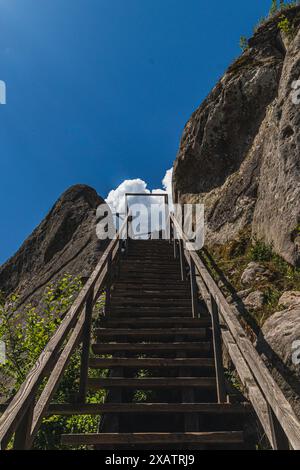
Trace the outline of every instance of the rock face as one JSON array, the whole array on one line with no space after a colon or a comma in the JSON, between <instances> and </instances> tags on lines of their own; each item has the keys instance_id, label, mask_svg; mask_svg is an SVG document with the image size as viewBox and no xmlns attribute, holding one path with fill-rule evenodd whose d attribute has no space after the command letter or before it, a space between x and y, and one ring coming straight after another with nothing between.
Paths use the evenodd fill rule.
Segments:
<instances>
[{"instance_id":1,"label":"rock face","mask_svg":"<svg viewBox=\"0 0 300 470\"><path fill-rule=\"evenodd\" d=\"M245 307L250 309L255 310L261 309L265 302L265 298L263 292L259 291L256 291L252 292L245 298L244 303Z\"/></svg>"},{"instance_id":2,"label":"rock face","mask_svg":"<svg viewBox=\"0 0 300 470\"><path fill-rule=\"evenodd\" d=\"M280 14L273 18L259 28L249 43L249 47L238 60L234 62L200 107L195 111L185 127L177 158L174 165L173 186L175 202L201 202L205 204L208 243L225 243L234 238L245 226L252 225L253 236L273 245L276 252L295 265L300 263L300 242L299 238L300 214L299 200L300 196L300 137L299 133L300 115L300 104L295 104L292 99L295 94L291 84L300 79L300 6L285 11L295 33L293 39L288 40L278 27Z\"/></svg>"},{"instance_id":3,"label":"rock face","mask_svg":"<svg viewBox=\"0 0 300 470\"><path fill-rule=\"evenodd\" d=\"M76 185L67 190L59 199L46 217L23 244L16 254L0 268L0 288L6 295L16 291L20 297L20 305L28 302L37 303L45 286L50 282L60 278L63 274L68 273L85 277L89 275L99 259L105 247L105 243L98 240L96 234L96 208L105 201L98 196L95 190L85 185Z\"/></svg>"},{"instance_id":4,"label":"rock face","mask_svg":"<svg viewBox=\"0 0 300 470\"><path fill-rule=\"evenodd\" d=\"M279 300L279 301L278 305L288 309L289 308L298 305L300 306L300 291L288 291L284 293Z\"/></svg>"},{"instance_id":5,"label":"rock face","mask_svg":"<svg viewBox=\"0 0 300 470\"><path fill-rule=\"evenodd\" d=\"M300 304L285 310L274 314L266 321L261 334L258 339L258 349L266 358L272 368L274 375L292 404L296 412L300 416L300 331Z\"/></svg>"},{"instance_id":6,"label":"rock face","mask_svg":"<svg viewBox=\"0 0 300 470\"><path fill-rule=\"evenodd\" d=\"M245 285L253 284L255 282L266 280L271 278L272 277L272 273L263 266L256 262L250 262L242 274L241 279L241 283Z\"/></svg>"}]
</instances>

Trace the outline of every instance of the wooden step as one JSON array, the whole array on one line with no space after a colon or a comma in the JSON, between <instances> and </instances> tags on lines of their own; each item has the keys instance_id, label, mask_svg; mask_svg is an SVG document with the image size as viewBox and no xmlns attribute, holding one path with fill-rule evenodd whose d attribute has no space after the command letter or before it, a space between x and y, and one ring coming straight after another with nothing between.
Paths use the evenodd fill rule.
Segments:
<instances>
[{"instance_id":1,"label":"wooden step","mask_svg":"<svg viewBox=\"0 0 300 470\"><path fill-rule=\"evenodd\" d=\"M177 433L122 433L77 434L68 434L62 435L62 444L67 445L96 445L101 444L108 445L127 444L131 445L144 444L152 445L171 444L239 444L244 441L243 432L236 431L232 432L226 431L228 432L211 432Z\"/></svg>"},{"instance_id":2,"label":"wooden step","mask_svg":"<svg viewBox=\"0 0 300 470\"><path fill-rule=\"evenodd\" d=\"M152 314L173 314L173 316L180 314L184 314L191 315L191 306L177 306L174 301L174 305L170 306L142 306L144 305L138 306L138 305L131 307L125 305L111 306L111 313L118 312L123 313L136 314L134 313L141 314L148 314L148 316Z\"/></svg>"},{"instance_id":3,"label":"wooden step","mask_svg":"<svg viewBox=\"0 0 300 470\"><path fill-rule=\"evenodd\" d=\"M172 359L166 358L117 358L115 357L106 359L98 358L91 358L89 362L89 367L93 369L100 369L117 367L134 368L180 368L184 367L205 368L214 368L215 364L213 358L176 358Z\"/></svg>"},{"instance_id":4,"label":"wooden step","mask_svg":"<svg viewBox=\"0 0 300 470\"><path fill-rule=\"evenodd\" d=\"M163 353L185 351L194 351L198 352L207 353L211 352L211 343L207 342L196 343L188 342L180 342L178 343L111 343L98 343L92 345L92 349L95 354L109 353L116 352L135 352L139 353L150 352L158 354L159 353Z\"/></svg>"},{"instance_id":5,"label":"wooden step","mask_svg":"<svg viewBox=\"0 0 300 470\"><path fill-rule=\"evenodd\" d=\"M180 266L165 265L161 265L163 266L153 264L149 265L148 266L141 263L142 264L126 264L122 263L121 266L121 272L128 273L132 272L137 273L135 272L142 273L155 273L167 275L170 274L180 274Z\"/></svg>"},{"instance_id":6,"label":"wooden step","mask_svg":"<svg viewBox=\"0 0 300 470\"><path fill-rule=\"evenodd\" d=\"M190 329L186 328L152 329L127 329L125 328L121 329L97 328L95 331L96 336L102 338L113 338L121 336L132 337L136 338L143 337L162 337L173 336L177 335L203 339L206 337L206 329Z\"/></svg>"},{"instance_id":7,"label":"wooden step","mask_svg":"<svg viewBox=\"0 0 300 470\"><path fill-rule=\"evenodd\" d=\"M110 316L106 317L101 320L101 324L109 327L125 325L138 327L149 326L153 327L157 325L161 327L166 326L181 326L197 328L206 327L211 327L211 317L196 318L192 318L191 315L188 317L164 317L166 318L157 317L131 318L114 318Z\"/></svg>"},{"instance_id":8,"label":"wooden step","mask_svg":"<svg viewBox=\"0 0 300 470\"><path fill-rule=\"evenodd\" d=\"M155 377L148 378L88 378L88 388L91 390L118 388L125 388L150 390L151 389L171 389L186 388L209 389L214 389L216 386L216 379L213 377L187 377L181 378Z\"/></svg>"},{"instance_id":9,"label":"wooden step","mask_svg":"<svg viewBox=\"0 0 300 470\"><path fill-rule=\"evenodd\" d=\"M111 307L110 317L132 317L132 318L137 317L139 318L152 316L153 317L174 317L174 316L187 318L191 316L191 308L182 308L184 309L176 308L169 310L155 307L146 309L142 307L139 308L136 306L132 307L125 308L119 307Z\"/></svg>"},{"instance_id":10,"label":"wooden step","mask_svg":"<svg viewBox=\"0 0 300 470\"><path fill-rule=\"evenodd\" d=\"M173 298L171 294L175 290L177 294L183 295L187 294L190 295L190 284L187 284L181 281L177 283L173 284L166 284L154 281L155 282L135 282L131 283L126 281L124 283L121 279L113 285L113 291L122 291L129 292L134 291L137 295L145 291L146 292L158 291L162 294L167 294L170 292L169 298Z\"/></svg>"},{"instance_id":11,"label":"wooden step","mask_svg":"<svg viewBox=\"0 0 300 470\"><path fill-rule=\"evenodd\" d=\"M97 415L105 413L120 414L145 414L149 413L170 414L178 413L182 414L189 413L199 413L209 415L246 415L251 413L251 407L248 403L236 404L196 403L110 403L106 403L102 404L95 403L91 404L56 404L50 405L47 414L71 416L74 415Z\"/></svg>"},{"instance_id":12,"label":"wooden step","mask_svg":"<svg viewBox=\"0 0 300 470\"><path fill-rule=\"evenodd\" d=\"M185 299L191 300L191 294L189 289L185 289L181 291L171 290L173 291L165 291L167 290L162 291L158 289L126 289L128 290L117 288L113 288L112 293L113 299L125 298L126 299L138 299L143 298L147 299L150 298L166 300L170 301L170 299L174 300L181 299Z\"/></svg>"},{"instance_id":13,"label":"wooden step","mask_svg":"<svg viewBox=\"0 0 300 470\"><path fill-rule=\"evenodd\" d=\"M167 259L155 258L157 259L149 258L142 257L140 258L134 258L128 259L126 258L121 261L121 265L123 266L127 266L132 267L132 266L143 267L154 267L156 267L154 266L170 268L168 267L179 268L180 270L180 265L179 260L171 259Z\"/></svg>"},{"instance_id":14,"label":"wooden step","mask_svg":"<svg viewBox=\"0 0 300 470\"><path fill-rule=\"evenodd\" d=\"M152 298L147 298L143 297L135 298L122 297L118 295L113 295L111 301L111 306L114 307L136 306L141 307L162 307L167 306L168 308L171 304L177 307L185 307L191 311L191 299L157 299L153 294Z\"/></svg>"},{"instance_id":15,"label":"wooden step","mask_svg":"<svg viewBox=\"0 0 300 470\"><path fill-rule=\"evenodd\" d=\"M118 287L122 287L126 289L131 285L133 289L139 288L140 289L145 287L146 289L153 288L158 288L163 291L164 290L176 290L181 288L182 290L190 288L190 283L187 281L182 281L181 279L177 280L168 281L167 279L162 280L152 279L148 280L140 279L135 280L135 282L131 282L126 279L120 279L115 282L114 286Z\"/></svg>"}]
</instances>

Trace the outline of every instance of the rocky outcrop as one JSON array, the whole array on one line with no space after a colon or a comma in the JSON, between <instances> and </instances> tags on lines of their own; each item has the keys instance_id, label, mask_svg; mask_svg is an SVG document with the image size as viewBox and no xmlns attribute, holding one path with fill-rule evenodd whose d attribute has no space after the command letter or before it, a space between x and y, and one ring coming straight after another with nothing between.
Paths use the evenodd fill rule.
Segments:
<instances>
[{"instance_id":1,"label":"rocky outcrop","mask_svg":"<svg viewBox=\"0 0 300 470\"><path fill-rule=\"evenodd\" d=\"M253 283L257 282L261 282L272 278L272 273L262 265L256 262L250 262L242 274L241 279L241 283L245 285L253 284Z\"/></svg>"},{"instance_id":2,"label":"rocky outcrop","mask_svg":"<svg viewBox=\"0 0 300 470\"><path fill-rule=\"evenodd\" d=\"M16 254L0 268L0 290L7 295L16 291L20 297L20 305L29 302L38 303L43 290L48 283L54 281L67 272L74 275L79 275L84 278L88 277L104 250L105 243L99 241L96 235L96 208L105 201L93 189L84 185L76 185L67 190L59 199L46 217L23 244Z\"/></svg>"},{"instance_id":3,"label":"rocky outcrop","mask_svg":"<svg viewBox=\"0 0 300 470\"><path fill-rule=\"evenodd\" d=\"M300 304L276 313L267 320L259 337L257 346L260 353L263 354L279 384L292 404L295 410L300 417L300 346Z\"/></svg>"},{"instance_id":4,"label":"rocky outcrop","mask_svg":"<svg viewBox=\"0 0 300 470\"><path fill-rule=\"evenodd\" d=\"M223 244L236 237L245 226L252 225L253 236L273 245L276 252L295 265L300 263L300 242L299 238L300 210L299 204L300 190L300 163L299 106L292 101L292 83L300 78L300 6L287 10L285 14L289 19L294 36L290 41L278 27L280 14L262 25L250 40L248 49L235 61L199 108L195 111L185 127L177 158L174 165L173 186L175 202L201 202L205 204L206 216L207 242Z\"/></svg>"},{"instance_id":5,"label":"rocky outcrop","mask_svg":"<svg viewBox=\"0 0 300 470\"><path fill-rule=\"evenodd\" d=\"M280 297L278 305L287 309L294 306L299 305L300 307L300 291L287 291Z\"/></svg>"}]
</instances>

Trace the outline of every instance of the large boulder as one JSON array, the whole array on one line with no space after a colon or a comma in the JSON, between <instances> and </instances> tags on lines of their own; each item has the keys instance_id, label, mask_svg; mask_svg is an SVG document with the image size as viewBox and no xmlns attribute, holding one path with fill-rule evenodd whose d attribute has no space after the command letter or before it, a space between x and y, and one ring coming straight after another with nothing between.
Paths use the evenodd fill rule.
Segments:
<instances>
[{"instance_id":1,"label":"large boulder","mask_svg":"<svg viewBox=\"0 0 300 470\"><path fill-rule=\"evenodd\" d=\"M0 268L0 291L7 295L16 291L20 297L20 305L29 302L38 303L43 290L47 284L58 279L67 273L84 278L88 277L103 252L106 243L99 241L96 235L96 211L98 206L104 203L103 199L97 194L95 190L85 185L75 185L67 190L58 200L45 218L22 245L15 255Z\"/></svg>"},{"instance_id":2,"label":"large boulder","mask_svg":"<svg viewBox=\"0 0 300 470\"><path fill-rule=\"evenodd\" d=\"M254 282L259 282L271 279L272 277L272 273L262 265L260 263L254 262L250 262L247 266L245 270L243 272L241 276L241 283L245 285L250 285L256 283Z\"/></svg>"},{"instance_id":3,"label":"large boulder","mask_svg":"<svg viewBox=\"0 0 300 470\"><path fill-rule=\"evenodd\" d=\"M291 307L299 305L300 307L300 291L287 291L280 297L278 305L283 307L287 309Z\"/></svg>"},{"instance_id":4,"label":"large boulder","mask_svg":"<svg viewBox=\"0 0 300 470\"><path fill-rule=\"evenodd\" d=\"M233 239L247 226L252 226L253 236L273 245L276 252L280 254L289 262L295 264L300 263L299 236L300 209L298 203L300 194L299 135L299 107L291 99L292 83L300 78L300 32L290 42L286 41L278 26L280 14L261 26L250 40L248 49L230 67L203 103L192 115L185 128L174 167L173 180L174 201L182 203L205 203L206 214L207 242L224 244ZM300 6L287 10L286 14L297 32L300 24Z\"/></svg>"},{"instance_id":5,"label":"large boulder","mask_svg":"<svg viewBox=\"0 0 300 470\"><path fill-rule=\"evenodd\" d=\"M293 405L298 415L300 416L300 365L297 359L297 352L300 348L300 304L291 308L275 313L269 318L264 325L261 333L258 338L257 347L260 353L264 356L272 371L277 381L285 393L286 396Z\"/></svg>"}]
</instances>

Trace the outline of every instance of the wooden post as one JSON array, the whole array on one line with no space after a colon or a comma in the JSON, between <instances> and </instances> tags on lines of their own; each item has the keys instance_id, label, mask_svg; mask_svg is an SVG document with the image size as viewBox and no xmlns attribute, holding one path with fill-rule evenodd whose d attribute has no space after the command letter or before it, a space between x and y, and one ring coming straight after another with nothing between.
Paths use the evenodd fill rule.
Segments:
<instances>
[{"instance_id":1,"label":"wooden post","mask_svg":"<svg viewBox=\"0 0 300 470\"><path fill-rule=\"evenodd\" d=\"M198 296L196 280L195 269L195 265L193 260L190 256L189 258L190 276L191 289L192 307L192 312L193 318L197 318L198 316Z\"/></svg>"},{"instance_id":2,"label":"wooden post","mask_svg":"<svg viewBox=\"0 0 300 470\"><path fill-rule=\"evenodd\" d=\"M211 311L212 321L213 339L214 355L216 375L217 389L218 403L227 403L227 397L225 380L223 364L222 347L221 331L219 319L218 307L216 302L212 294L210 295L211 303Z\"/></svg>"},{"instance_id":3,"label":"wooden post","mask_svg":"<svg viewBox=\"0 0 300 470\"><path fill-rule=\"evenodd\" d=\"M31 431L35 401L34 396L31 400L29 405L23 417L16 430L14 440L14 450L29 450L32 444L30 436L31 435Z\"/></svg>"},{"instance_id":4,"label":"wooden post","mask_svg":"<svg viewBox=\"0 0 300 470\"><path fill-rule=\"evenodd\" d=\"M90 346L91 340L91 329L92 321L93 305L94 289L91 289L86 301L85 310L85 321L82 334L83 339L82 344L81 362L80 377L79 391L77 399L78 403L85 403L86 399L87 391L88 373L89 361Z\"/></svg>"},{"instance_id":5,"label":"wooden post","mask_svg":"<svg viewBox=\"0 0 300 470\"><path fill-rule=\"evenodd\" d=\"M169 208L169 202L168 194L166 194L164 198L165 206L165 237L166 241L168 238L171 244L170 227Z\"/></svg>"},{"instance_id":6,"label":"wooden post","mask_svg":"<svg viewBox=\"0 0 300 470\"><path fill-rule=\"evenodd\" d=\"M105 301L105 308L104 306L105 313L105 317L107 317L109 313L110 308L111 296L111 284L113 279L112 266L112 253L110 252L108 256L107 263L107 286L105 292L106 292Z\"/></svg>"},{"instance_id":7,"label":"wooden post","mask_svg":"<svg viewBox=\"0 0 300 470\"><path fill-rule=\"evenodd\" d=\"M289 441L282 428L278 420L269 404L268 405L268 412L270 421L272 437L273 439L273 450L290 450L290 445Z\"/></svg>"}]
</instances>

